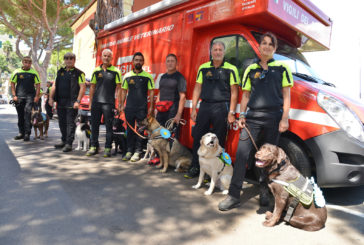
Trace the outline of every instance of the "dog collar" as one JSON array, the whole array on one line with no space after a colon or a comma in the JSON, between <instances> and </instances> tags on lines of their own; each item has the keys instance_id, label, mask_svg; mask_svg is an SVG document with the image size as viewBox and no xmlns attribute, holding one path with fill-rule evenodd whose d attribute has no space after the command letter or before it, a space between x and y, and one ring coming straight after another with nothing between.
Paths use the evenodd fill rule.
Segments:
<instances>
[{"instance_id":1,"label":"dog collar","mask_svg":"<svg viewBox=\"0 0 364 245\"><path fill-rule=\"evenodd\" d=\"M286 159L283 159L278 165L276 169L274 169L268 173L268 176L273 173L276 172L280 171L280 170L286 163Z\"/></svg>"}]
</instances>

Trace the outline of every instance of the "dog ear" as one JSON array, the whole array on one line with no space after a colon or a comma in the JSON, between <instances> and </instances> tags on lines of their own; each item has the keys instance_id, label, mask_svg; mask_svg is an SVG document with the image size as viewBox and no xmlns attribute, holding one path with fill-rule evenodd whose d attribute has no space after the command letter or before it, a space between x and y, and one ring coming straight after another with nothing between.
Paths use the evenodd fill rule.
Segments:
<instances>
[{"instance_id":1,"label":"dog ear","mask_svg":"<svg viewBox=\"0 0 364 245\"><path fill-rule=\"evenodd\" d=\"M203 143L205 136L206 135L203 135L200 140L200 144L201 146L204 145Z\"/></svg>"},{"instance_id":2,"label":"dog ear","mask_svg":"<svg viewBox=\"0 0 364 245\"><path fill-rule=\"evenodd\" d=\"M203 142L204 142L204 136L203 136L200 141L200 146L197 153L198 155L202 155L202 156L206 154L206 148Z\"/></svg>"},{"instance_id":3,"label":"dog ear","mask_svg":"<svg viewBox=\"0 0 364 245\"><path fill-rule=\"evenodd\" d=\"M277 162L279 163L283 161L287 157L285 153L280 147L276 146Z\"/></svg>"},{"instance_id":4,"label":"dog ear","mask_svg":"<svg viewBox=\"0 0 364 245\"><path fill-rule=\"evenodd\" d=\"M149 124L151 124L152 123L154 118L152 116L148 116L147 119Z\"/></svg>"}]
</instances>

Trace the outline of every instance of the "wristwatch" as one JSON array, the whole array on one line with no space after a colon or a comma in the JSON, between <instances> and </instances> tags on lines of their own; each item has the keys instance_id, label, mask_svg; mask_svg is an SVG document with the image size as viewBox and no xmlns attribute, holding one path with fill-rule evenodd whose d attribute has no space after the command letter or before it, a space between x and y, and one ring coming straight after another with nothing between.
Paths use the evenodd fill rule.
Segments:
<instances>
[{"instance_id":1,"label":"wristwatch","mask_svg":"<svg viewBox=\"0 0 364 245\"><path fill-rule=\"evenodd\" d=\"M246 117L247 113L248 112L240 112L239 117L239 119L244 118Z\"/></svg>"},{"instance_id":2,"label":"wristwatch","mask_svg":"<svg viewBox=\"0 0 364 245\"><path fill-rule=\"evenodd\" d=\"M233 115L235 115L235 112L232 110L230 110L229 113Z\"/></svg>"},{"instance_id":3,"label":"wristwatch","mask_svg":"<svg viewBox=\"0 0 364 245\"><path fill-rule=\"evenodd\" d=\"M76 100L77 103L80 103L80 100Z\"/></svg>"}]
</instances>

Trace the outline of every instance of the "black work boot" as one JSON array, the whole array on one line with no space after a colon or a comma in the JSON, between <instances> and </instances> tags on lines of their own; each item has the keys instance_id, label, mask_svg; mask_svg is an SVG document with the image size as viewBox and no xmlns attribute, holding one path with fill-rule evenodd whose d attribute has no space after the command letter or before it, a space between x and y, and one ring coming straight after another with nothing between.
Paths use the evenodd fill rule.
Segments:
<instances>
[{"instance_id":1,"label":"black work boot","mask_svg":"<svg viewBox=\"0 0 364 245\"><path fill-rule=\"evenodd\" d=\"M24 135L19 133L18 135L14 137L14 140L19 140L24 138Z\"/></svg>"},{"instance_id":2,"label":"black work boot","mask_svg":"<svg viewBox=\"0 0 364 245\"><path fill-rule=\"evenodd\" d=\"M67 144L64 142L56 144L53 146L57 149L60 149L65 148L63 147Z\"/></svg>"},{"instance_id":3,"label":"black work boot","mask_svg":"<svg viewBox=\"0 0 364 245\"><path fill-rule=\"evenodd\" d=\"M224 200L219 203L218 207L220 211L227 211L240 206L240 199L238 199L229 195Z\"/></svg>"},{"instance_id":4,"label":"black work boot","mask_svg":"<svg viewBox=\"0 0 364 245\"><path fill-rule=\"evenodd\" d=\"M65 145L62 150L64 152L68 152L72 151L72 146L68 144L65 144Z\"/></svg>"},{"instance_id":5,"label":"black work boot","mask_svg":"<svg viewBox=\"0 0 364 245\"><path fill-rule=\"evenodd\" d=\"M24 141L29 141L30 139L30 138L29 134L25 134L24 137Z\"/></svg>"}]
</instances>

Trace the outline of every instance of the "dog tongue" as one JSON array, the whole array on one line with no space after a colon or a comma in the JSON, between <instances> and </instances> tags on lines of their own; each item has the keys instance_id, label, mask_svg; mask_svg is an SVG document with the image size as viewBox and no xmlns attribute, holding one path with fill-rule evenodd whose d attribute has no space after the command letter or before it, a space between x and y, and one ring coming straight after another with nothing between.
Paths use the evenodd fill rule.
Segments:
<instances>
[{"instance_id":1,"label":"dog tongue","mask_svg":"<svg viewBox=\"0 0 364 245\"><path fill-rule=\"evenodd\" d=\"M260 167L264 166L264 162L260 161L256 161L256 166Z\"/></svg>"}]
</instances>

